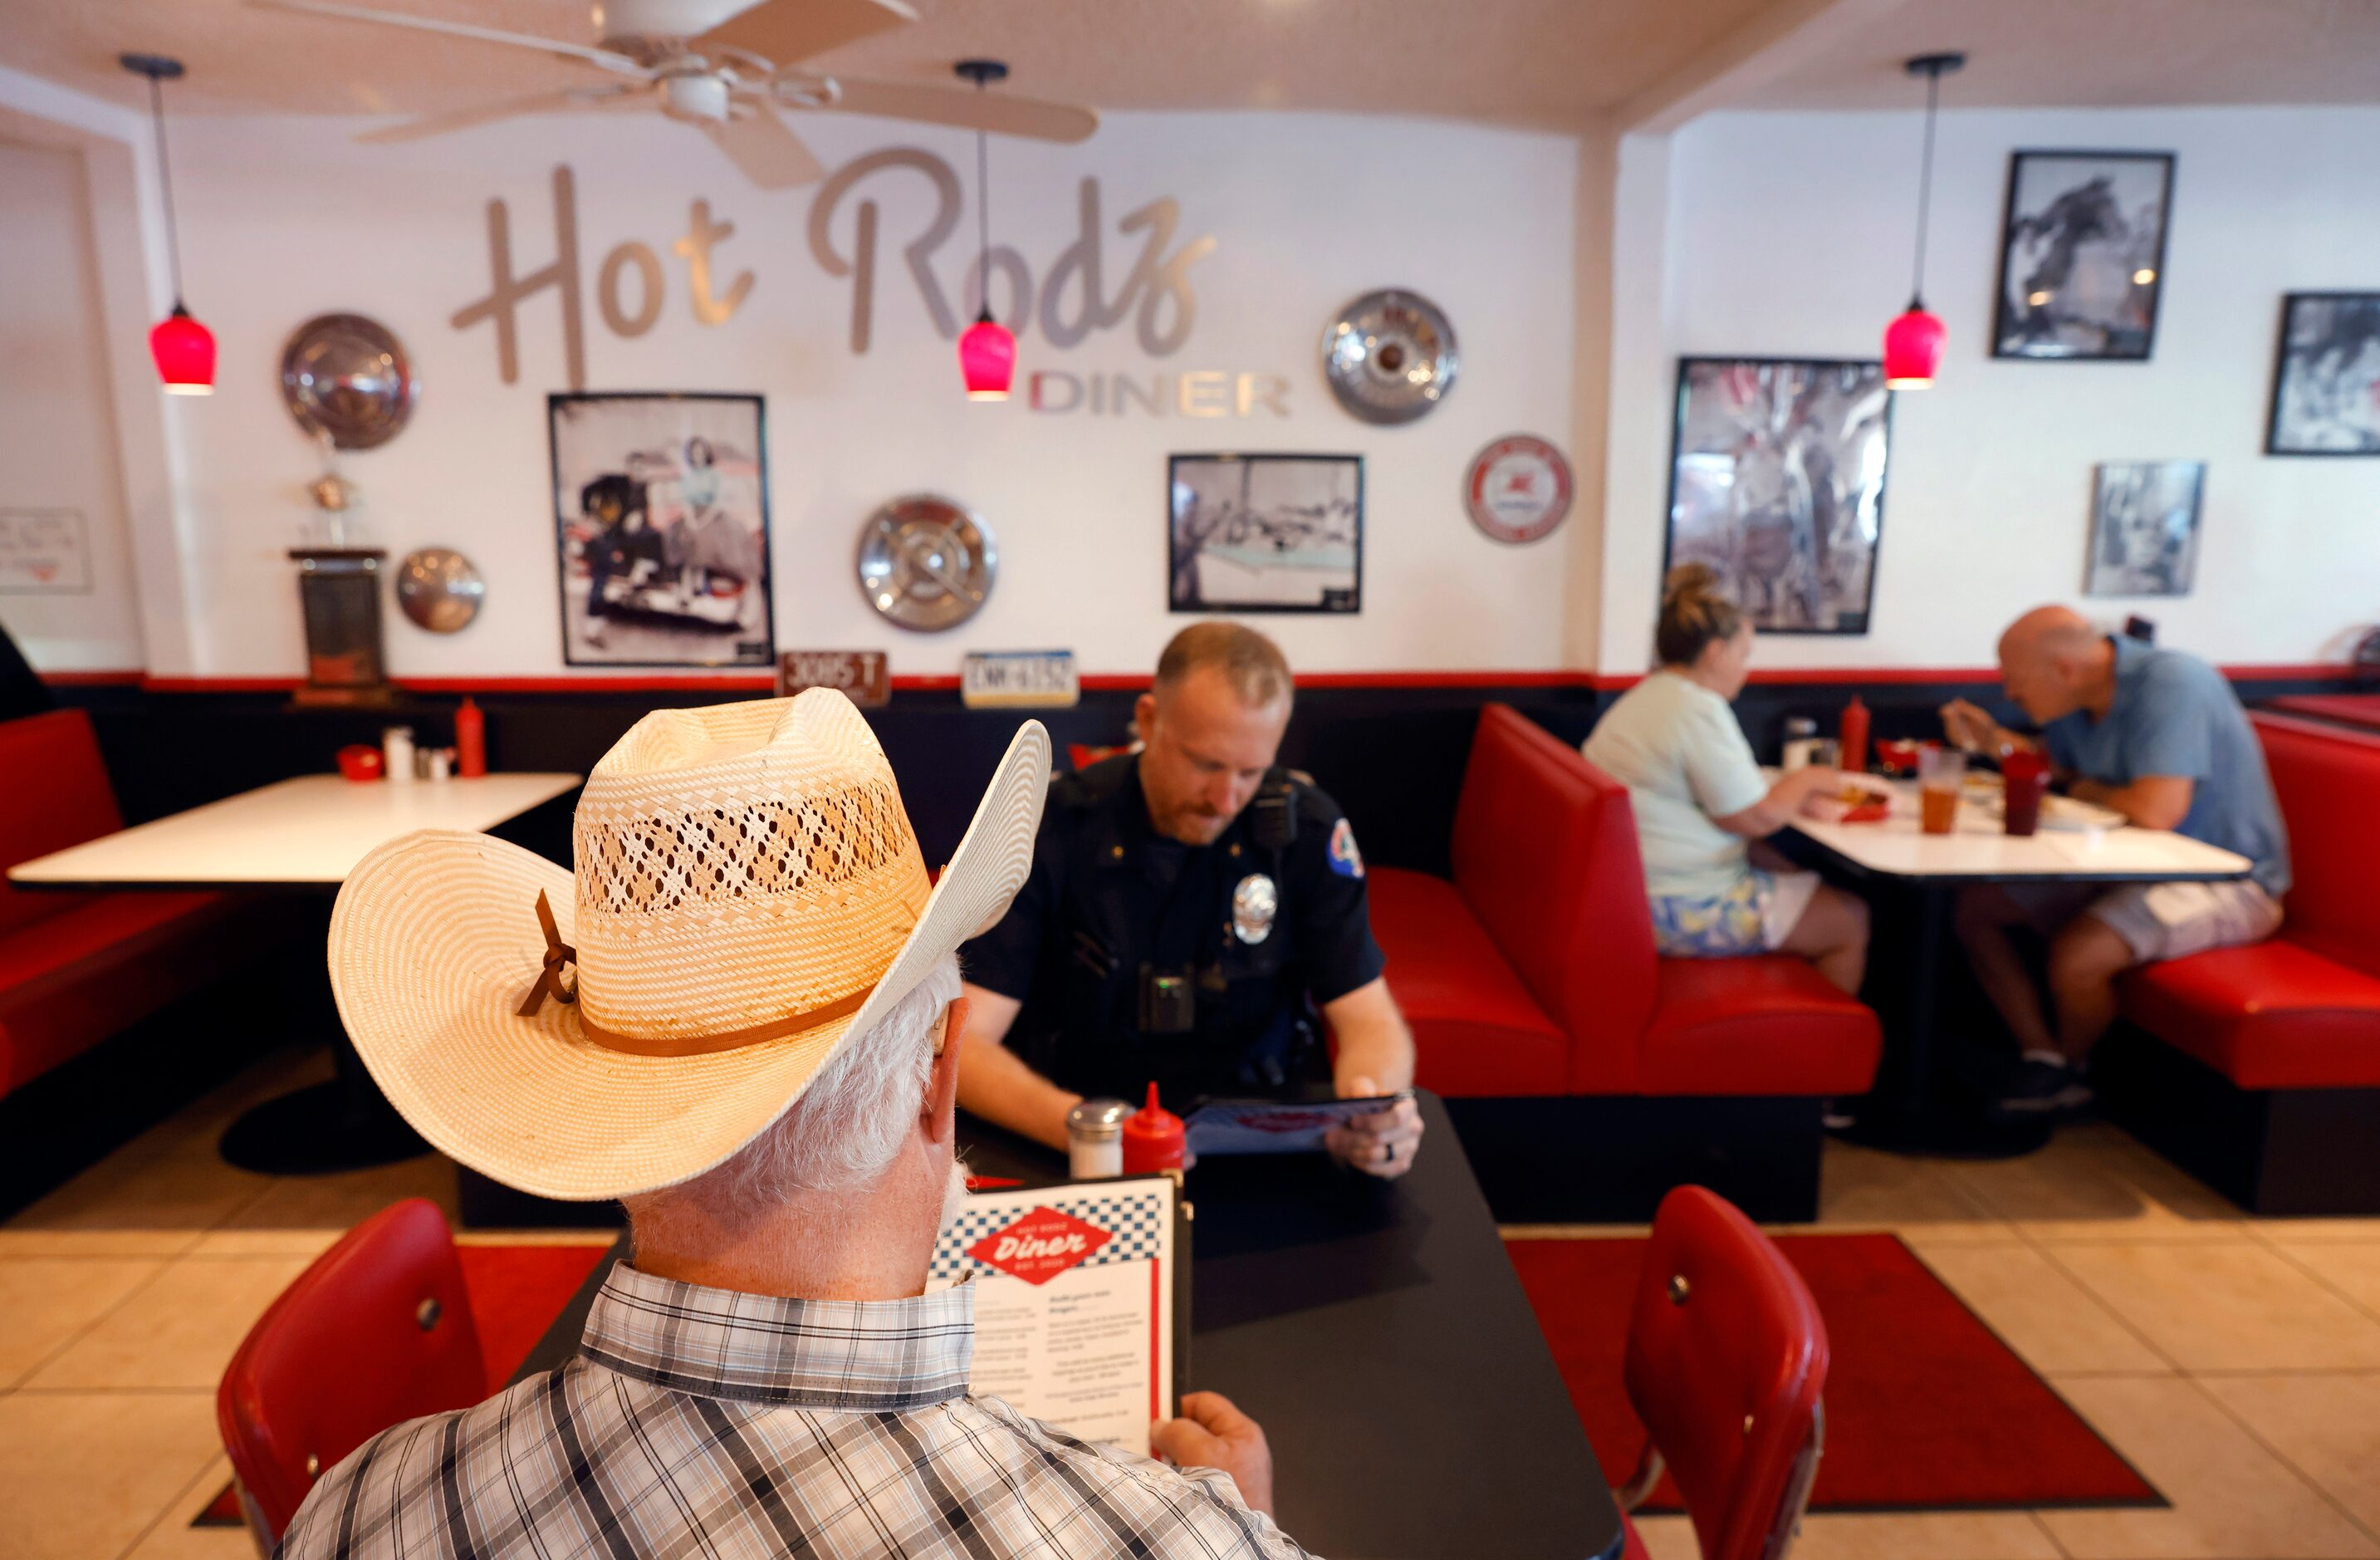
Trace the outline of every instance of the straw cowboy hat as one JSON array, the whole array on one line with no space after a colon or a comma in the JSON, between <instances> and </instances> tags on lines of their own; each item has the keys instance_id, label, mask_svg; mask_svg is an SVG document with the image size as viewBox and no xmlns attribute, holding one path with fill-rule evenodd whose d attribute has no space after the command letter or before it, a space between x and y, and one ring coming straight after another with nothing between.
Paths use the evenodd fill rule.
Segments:
<instances>
[{"instance_id":1,"label":"straw cowboy hat","mask_svg":"<svg viewBox=\"0 0 2380 1560\"><path fill-rule=\"evenodd\" d=\"M842 693L816 689L791 699L650 713L590 773L574 817L575 873L486 835L423 830L375 850L345 881L328 930L329 968L341 1018L373 1079L407 1120L440 1152L506 1185L549 1198L591 1201L650 1190L693 1177L731 1157L794 1104L848 1034L867 1032L943 957L1001 919L1026 875L1047 786L1050 744L1040 724L1027 721L1012 742L955 855L931 889L888 761L866 723Z\"/></svg>"}]
</instances>

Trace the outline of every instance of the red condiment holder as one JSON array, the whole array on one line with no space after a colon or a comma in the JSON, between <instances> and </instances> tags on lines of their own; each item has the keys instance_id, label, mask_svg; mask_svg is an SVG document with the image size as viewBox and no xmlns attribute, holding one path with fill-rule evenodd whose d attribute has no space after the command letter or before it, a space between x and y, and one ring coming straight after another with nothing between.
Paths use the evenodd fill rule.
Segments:
<instances>
[{"instance_id":1,"label":"red condiment holder","mask_svg":"<svg viewBox=\"0 0 2380 1560\"><path fill-rule=\"evenodd\" d=\"M1125 1119L1122 1127L1123 1170L1128 1176L1184 1167L1185 1135L1184 1120L1169 1112L1160 1103L1158 1086L1151 1081L1144 1107Z\"/></svg>"},{"instance_id":2,"label":"red condiment holder","mask_svg":"<svg viewBox=\"0 0 2380 1560\"><path fill-rule=\"evenodd\" d=\"M382 779L384 768L383 754L379 748L362 744L354 744L342 748L335 756L339 771L346 779L356 782L369 782Z\"/></svg>"}]
</instances>

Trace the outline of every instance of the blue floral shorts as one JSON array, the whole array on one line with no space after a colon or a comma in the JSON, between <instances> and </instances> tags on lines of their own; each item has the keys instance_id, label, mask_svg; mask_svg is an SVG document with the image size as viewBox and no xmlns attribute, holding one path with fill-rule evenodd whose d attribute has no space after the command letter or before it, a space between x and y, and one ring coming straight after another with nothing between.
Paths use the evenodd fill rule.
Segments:
<instances>
[{"instance_id":1,"label":"blue floral shorts","mask_svg":"<svg viewBox=\"0 0 2380 1560\"><path fill-rule=\"evenodd\" d=\"M1753 868L1728 893L1716 896L1651 896L1649 903L1658 952L1670 957L1729 957L1763 954L1780 945L1807 906L1818 884L1815 874L1804 872L1778 873Z\"/></svg>"}]
</instances>

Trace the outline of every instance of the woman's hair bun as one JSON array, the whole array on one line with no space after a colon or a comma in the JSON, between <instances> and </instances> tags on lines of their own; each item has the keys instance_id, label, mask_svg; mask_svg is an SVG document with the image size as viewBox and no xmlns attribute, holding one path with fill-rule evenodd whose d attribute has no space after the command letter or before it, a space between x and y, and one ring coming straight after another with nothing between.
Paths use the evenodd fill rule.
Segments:
<instances>
[{"instance_id":1,"label":"woman's hair bun","mask_svg":"<svg viewBox=\"0 0 2380 1560\"><path fill-rule=\"evenodd\" d=\"M1670 569L1665 579L1663 595L1665 601L1672 601L1684 596L1707 592L1718 583L1718 572L1709 564L1695 562L1679 566Z\"/></svg>"}]
</instances>

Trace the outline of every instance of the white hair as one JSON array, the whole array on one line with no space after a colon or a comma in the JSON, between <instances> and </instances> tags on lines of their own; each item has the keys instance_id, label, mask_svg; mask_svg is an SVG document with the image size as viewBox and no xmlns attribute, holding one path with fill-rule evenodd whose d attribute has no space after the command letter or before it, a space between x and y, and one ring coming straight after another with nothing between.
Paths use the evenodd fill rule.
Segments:
<instances>
[{"instance_id":1,"label":"white hair","mask_svg":"<svg viewBox=\"0 0 2380 1560\"><path fill-rule=\"evenodd\" d=\"M701 1176L656 1195L749 1208L778 1205L795 1193L848 1189L868 1185L889 1166L923 1103L935 1057L935 1042L950 1004L961 995L960 966L954 954L942 959L868 1032L850 1035L794 1105L736 1154Z\"/></svg>"}]
</instances>

